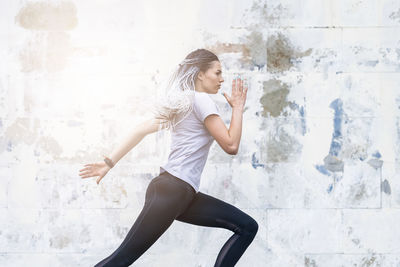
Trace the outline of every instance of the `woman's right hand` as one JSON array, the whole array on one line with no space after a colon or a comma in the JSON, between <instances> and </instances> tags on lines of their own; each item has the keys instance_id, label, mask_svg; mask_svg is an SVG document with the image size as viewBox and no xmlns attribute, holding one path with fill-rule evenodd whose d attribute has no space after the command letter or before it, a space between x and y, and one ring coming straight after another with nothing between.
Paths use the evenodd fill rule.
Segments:
<instances>
[{"instance_id":1,"label":"woman's right hand","mask_svg":"<svg viewBox=\"0 0 400 267\"><path fill-rule=\"evenodd\" d=\"M101 162L93 163L84 165L85 168L82 169L81 168L79 176L80 175L82 179L91 177L98 176L97 180L96 181L98 185L101 180L108 172L111 168L104 162L103 161Z\"/></svg>"},{"instance_id":2,"label":"woman's right hand","mask_svg":"<svg viewBox=\"0 0 400 267\"><path fill-rule=\"evenodd\" d=\"M248 87L247 83L247 79L243 80L240 78L236 78L232 80L232 93L230 97L225 93L223 93L224 96L232 108L238 108L243 110L245 105L247 94Z\"/></svg>"}]
</instances>

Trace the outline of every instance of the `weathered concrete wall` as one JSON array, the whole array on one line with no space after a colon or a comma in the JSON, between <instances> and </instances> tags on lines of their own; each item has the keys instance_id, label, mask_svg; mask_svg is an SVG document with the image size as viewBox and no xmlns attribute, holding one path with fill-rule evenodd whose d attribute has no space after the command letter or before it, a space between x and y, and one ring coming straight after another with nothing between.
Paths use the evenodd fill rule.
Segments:
<instances>
[{"instance_id":1,"label":"weathered concrete wall","mask_svg":"<svg viewBox=\"0 0 400 267\"><path fill-rule=\"evenodd\" d=\"M400 266L400 156L400 2L396 0L315 0L293 1L284 0L224 1L25 1L1 0L0 5L0 133L0 266L92 266L110 253L118 246L137 217L144 203L145 189L168 153L168 135L149 135L133 150L97 186L94 179L80 179L77 172L85 163L102 160L101 155L109 153L135 125L149 115L147 107L157 93L156 86L189 51L202 47L215 51L221 59L225 80L222 90L229 92L233 73L238 72L250 79L242 139L239 154L235 156L226 155L216 143L212 146L202 180L201 190L236 206L254 217L260 224L258 235L239 262L237 266ZM137 266L211 266L223 244L231 234L228 230L201 227L175 222L159 240L137 261ZM213 98L224 112L223 119L229 124L230 110L222 95Z\"/></svg>"}]
</instances>

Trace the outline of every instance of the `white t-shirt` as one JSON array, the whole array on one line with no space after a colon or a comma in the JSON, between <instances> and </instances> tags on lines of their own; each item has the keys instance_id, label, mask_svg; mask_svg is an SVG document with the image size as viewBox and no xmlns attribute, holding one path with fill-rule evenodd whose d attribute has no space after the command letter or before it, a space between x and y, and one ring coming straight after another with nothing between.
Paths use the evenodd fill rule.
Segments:
<instances>
[{"instance_id":1,"label":"white t-shirt","mask_svg":"<svg viewBox=\"0 0 400 267\"><path fill-rule=\"evenodd\" d=\"M204 121L207 116L213 114L221 115L215 103L207 93L195 91L193 109L191 113L186 118L176 125L175 129L171 131L171 148L167 163L160 166L160 173L164 170L188 183L195 189L196 193L199 191L200 181L201 175L206 162L210 147L214 140L204 125Z\"/></svg>"}]
</instances>

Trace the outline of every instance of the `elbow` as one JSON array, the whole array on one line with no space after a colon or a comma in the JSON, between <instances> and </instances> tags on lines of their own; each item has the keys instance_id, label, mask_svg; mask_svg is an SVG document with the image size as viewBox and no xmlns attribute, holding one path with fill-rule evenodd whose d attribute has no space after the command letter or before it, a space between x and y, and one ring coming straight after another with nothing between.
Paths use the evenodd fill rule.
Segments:
<instances>
[{"instance_id":1,"label":"elbow","mask_svg":"<svg viewBox=\"0 0 400 267\"><path fill-rule=\"evenodd\" d=\"M238 152L238 147L236 146L229 146L226 150L227 153L231 155L236 155Z\"/></svg>"}]
</instances>

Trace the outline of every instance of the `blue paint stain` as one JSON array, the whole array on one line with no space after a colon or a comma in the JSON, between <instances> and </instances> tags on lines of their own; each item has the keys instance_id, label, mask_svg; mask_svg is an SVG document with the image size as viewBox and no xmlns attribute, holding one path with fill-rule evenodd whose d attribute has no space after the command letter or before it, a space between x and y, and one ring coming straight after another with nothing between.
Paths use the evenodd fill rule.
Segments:
<instances>
[{"instance_id":1,"label":"blue paint stain","mask_svg":"<svg viewBox=\"0 0 400 267\"><path fill-rule=\"evenodd\" d=\"M333 184L330 184L327 190L328 193L331 193L333 189Z\"/></svg>"},{"instance_id":2,"label":"blue paint stain","mask_svg":"<svg viewBox=\"0 0 400 267\"><path fill-rule=\"evenodd\" d=\"M332 140L329 153L331 155L338 156L338 154L341 148L342 125L343 115L343 104L340 98L336 99L332 102L331 103L329 107L333 109L334 109L334 129L332 137Z\"/></svg>"},{"instance_id":3,"label":"blue paint stain","mask_svg":"<svg viewBox=\"0 0 400 267\"><path fill-rule=\"evenodd\" d=\"M304 136L306 132L306 128L305 113L304 108L302 105L299 110L302 120L301 118L302 134Z\"/></svg>"},{"instance_id":4,"label":"blue paint stain","mask_svg":"<svg viewBox=\"0 0 400 267\"><path fill-rule=\"evenodd\" d=\"M381 159L381 155L379 151L377 151L371 156L373 156L379 159L380 157Z\"/></svg>"},{"instance_id":5,"label":"blue paint stain","mask_svg":"<svg viewBox=\"0 0 400 267\"><path fill-rule=\"evenodd\" d=\"M290 101L290 105L292 109L297 109L301 117L301 121L302 133L303 137L306 133L306 124L305 115L305 111L303 106L300 107L297 103L291 102Z\"/></svg>"},{"instance_id":6,"label":"blue paint stain","mask_svg":"<svg viewBox=\"0 0 400 267\"><path fill-rule=\"evenodd\" d=\"M334 156L338 156L338 154L341 148L341 144L338 140L334 139L333 139L331 143L330 148L329 154Z\"/></svg>"},{"instance_id":7,"label":"blue paint stain","mask_svg":"<svg viewBox=\"0 0 400 267\"><path fill-rule=\"evenodd\" d=\"M260 164L258 159L257 159L255 155L256 154L255 151L252 155L252 166L255 170L257 167L262 167L266 166L264 164Z\"/></svg>"},{"instance_id":8,"label":"blue paint stain","mask_svg":"<svg viewBox=\"0 0 400 267\"><path fill-rule=\"evenodd\" d=\"M321 173L325 175L330 176L330 172L326 169L324 165L315 165L315 168Z\"/></svg>"}]
</instances>

